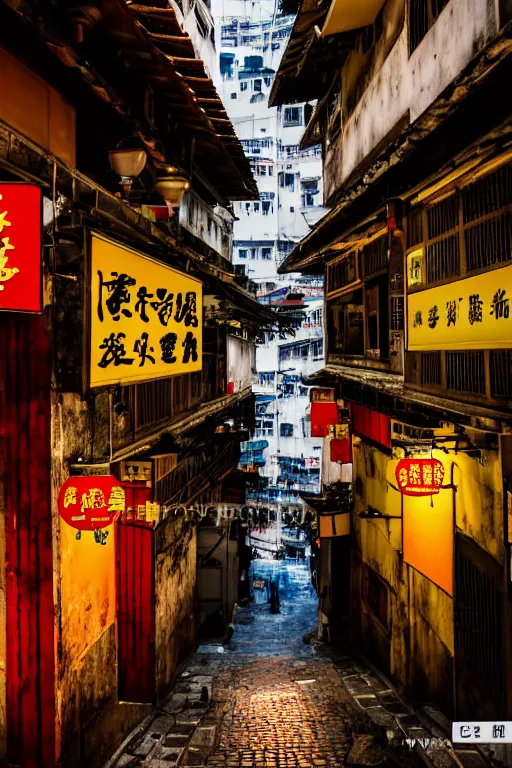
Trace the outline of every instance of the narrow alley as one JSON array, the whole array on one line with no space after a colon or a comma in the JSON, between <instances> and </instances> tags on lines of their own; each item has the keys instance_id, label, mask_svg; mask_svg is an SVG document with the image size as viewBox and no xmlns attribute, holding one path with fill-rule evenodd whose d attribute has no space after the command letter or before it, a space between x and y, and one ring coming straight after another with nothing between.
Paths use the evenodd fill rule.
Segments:
<instances>
[{"instance_id":1,"label":"narrow alley","mask_svg":"<svg viewBox=\"0 0 512 768\"><path fill-rule=\"evenodd\" d=\"M179 672L177 684L165 703L134 732L122 749L108 764L109 768L169 768L180 765L225 768L308 768L312 766L375 765L417 766L416 757L402 746L395 746L392 737L394 720L379 703L369 680L362 678L349 656L339 656L316 642L306 642L315 624L317 604L308 564L293 561L255 560L251 569L253 599L247 606L238 608L232 642L201 645ZM280 613L270 613L270 581L278 582ZM365 710L370 701L373 705L373 720ZM381 693L391 694L380 684ZM376 678L372 685L380 687Z\"/></svg>"}]
</instances>

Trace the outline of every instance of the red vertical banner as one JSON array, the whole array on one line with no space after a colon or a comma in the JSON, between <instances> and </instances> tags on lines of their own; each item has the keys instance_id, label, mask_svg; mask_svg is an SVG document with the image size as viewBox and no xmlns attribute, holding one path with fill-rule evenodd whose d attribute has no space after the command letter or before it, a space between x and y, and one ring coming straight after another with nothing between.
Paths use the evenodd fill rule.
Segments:
<instances>
[{"instance_id":1,"label":"red vertical banner","mask_svg":"<svg viewBox=\"0 0 512 768\"><path fill-rule=\"evenodd\" d=\"M42 294L42 195L41 188L33 184L19 183L0 183L0 310L6 310L26 312L42 312L43 307Z\"/></svg>"},{"instance_id":2,"label":"red vertical banner","mask_svg":"<svg viewBox=\"0 0 512 768\"><path fill-rule=\"evenodd\" d=\"M4 315L0 314L0 358L5 366L4 387L0 389L0 435L5 477L6 575L7 636L6 655L6 678L7 762L31 768L53 768L55 761L55 683L53 573L51 497L51 444L50 419L51 365L50 344L44 316Z\"/></svg>"}]
</instances>

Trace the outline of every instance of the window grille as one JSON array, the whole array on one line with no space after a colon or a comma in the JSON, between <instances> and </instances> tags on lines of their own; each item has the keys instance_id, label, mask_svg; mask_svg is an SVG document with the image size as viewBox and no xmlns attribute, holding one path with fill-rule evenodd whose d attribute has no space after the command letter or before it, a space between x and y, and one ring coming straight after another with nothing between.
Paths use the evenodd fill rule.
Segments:
<instances>
[{"instance_id":1,"label":"window grille","mask_svg":"<svg viewBox=\"0 0 512 768\"><path fill-rule=\"evenodd\" d=\"M427 285L439 281L468 274L510 261L512 257L512 163L508 164L462 188L451 195L422 209L415 209L408 214L408 250L416 252L417 244L424 243L425 272L418 284Z\"/></svg>"},{"instance_id":2,"label":"window grille","mask_svg":"<svg viewBox=\"0 0 512 768\"><path fill-rule=\"evenodd\" d=\"M411 54L418 46L429 30L433 25L448 2L448 0L409 0L409 53Z\"/></svg>"},{"instance_id":3,"label":"window grille","mask_svg":"<svg viewBox=\"0 0 512 768\"><path fill-rule=\"evenodd\" d=\"M458 223L458 199L456 195L452 195L431 206L427 211L428 233L430 240L455 228Z\"/></svg>"},{"instance_id":4,"label":"window grille","mask_svg":"<svg viewBox=\"0 0 512 768\"><path fill-rule=\"evenodd\" d=\"M388 248L387 235L376 239L364 246L362 251L363 255L364 275L367 277L373 275L377 272L387 267L388 263Z\"/></svg>"},{"instance_id":5,"label":"window grille","mask_svg":"<svg viewBox=\"0 0 512 768\"><path fill-rule=\"evenodd\" d=\"M408 220L408 225L407 236L408 248L422 242L424 238L423 233L423 209L416 209L410 213Z\"/></svg>"},{"instance_id":6,"label":"window grille","mask_svg":"<svg viewBox=\"0 0 512 768\"><path fill-rule=\"evenodd\" d=\"M450 277L457 276L460 272L460 262L459 239L457 235L452 235L427 246L426 251L426 279L427 283L435 282Z\"/></svg>"},{"instance_id":7,"label":"window grille","mask_svg":"<svg viewBox=\"0 0 512 768\"><path fill-rule=\"evenodd\" d=\"M441 356L440 352L423 352L421 360L421 381L422 385L440 386L442 382L441 363Z\"/></svg>"},{"instance_id":8,"label":"window grille","mask_svg":"<svg viewBox=\"0 0 512 768\"><path fill-rule=\"evenodd\" d=\"M490 365L491 395L494 397L507 397L512 398L512 350L492 350L490 354Z\"/></svg>"},{"instance_id":9,"label":"window grille","mask_svg":"<svg viewBox=\"0 0 512 768\"><path fill-rule=\"evenodd\" d=\"M512 213L508 211L489 220L480 222L466 229L465 234L466 262L468 271L477 270L494 264L503 262L511 258L512 252Z\"/></svg>"},{"instance_id":10,"label":"window grille","mask_svg":"<svg viewBox=\"0 0 512 768\"><path fill-rule=\"evenodd\" d=\"M356 261L357 253L354 251L341 260L327 266L327 292L330 293L351 284L357 280Z\"/></svg>"},{"instance_id":11,"label":"window grille","mask_svg":"<svg viewBox=\"0 0 512 768\"><path fill-rule=\"evenodd\" d=\"M492 173L482 177L464 188L462 192L463 212L464 223L468 223L509 205L512 200L512 164L508 163Z\"/></svg>"},{"instance_id":12,"label":"window grille","mask_svg":"<svg viewBox=\"0 0 512 768\"><path fill-rule=\"evenodd\" d=\"M465 352L446 352L446 385L448 390L452 390L480 394L485 394L485 360L483 351Z\"/></svg>"}]
</instances>

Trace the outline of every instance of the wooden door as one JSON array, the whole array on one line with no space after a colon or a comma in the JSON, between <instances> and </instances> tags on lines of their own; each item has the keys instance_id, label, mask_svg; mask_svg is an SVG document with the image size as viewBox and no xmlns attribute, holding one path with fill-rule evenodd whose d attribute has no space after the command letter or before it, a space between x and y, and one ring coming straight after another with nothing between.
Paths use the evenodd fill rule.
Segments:
<instances>
[{"instance_id":1,"label":"wooden door","mask_svg":"<svg viewBox=\"0 0 512 768\"><path fill-rule=\"evenodd\" d=\"M149 523L134 521L120 521L118 525L117 546L117 617L118 639L118 696L120 701L142 703L154 703L156 694L155 679L155 577L154 530Z\"/></svg>"}]
</instances>

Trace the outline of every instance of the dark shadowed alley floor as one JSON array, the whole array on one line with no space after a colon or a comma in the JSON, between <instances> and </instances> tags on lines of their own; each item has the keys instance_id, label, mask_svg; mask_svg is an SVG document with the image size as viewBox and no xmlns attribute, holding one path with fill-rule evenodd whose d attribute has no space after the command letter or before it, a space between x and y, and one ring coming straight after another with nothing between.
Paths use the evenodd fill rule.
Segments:
<instances>
[{"instance_id":1,"label":"dark shadowed alley floor","mask_svg":"<svg viewBox=\"0 0 512 768\"><path fill-rule=\"evenodd\" d=\"M412 735L419 738L430 735L412 712L379 676L360 667L347 655L332 656L332 651L317 643L306 644L302 637L316 625L316 596L311 586L309 566L291 561L257 561L252 566L251 582L266 581L266 588L253 590L253 602L237 611L235 632L229 644L202 645L180 671L175 688L167 700L142 727L138 729L110 765L119 768L172 768L179 765L224 768L301 768L352 765L418 765L414 753L399 743ZM271 578L279 582L280 614L271 614L268 599Z\"/></svg>"}]
</instances>

